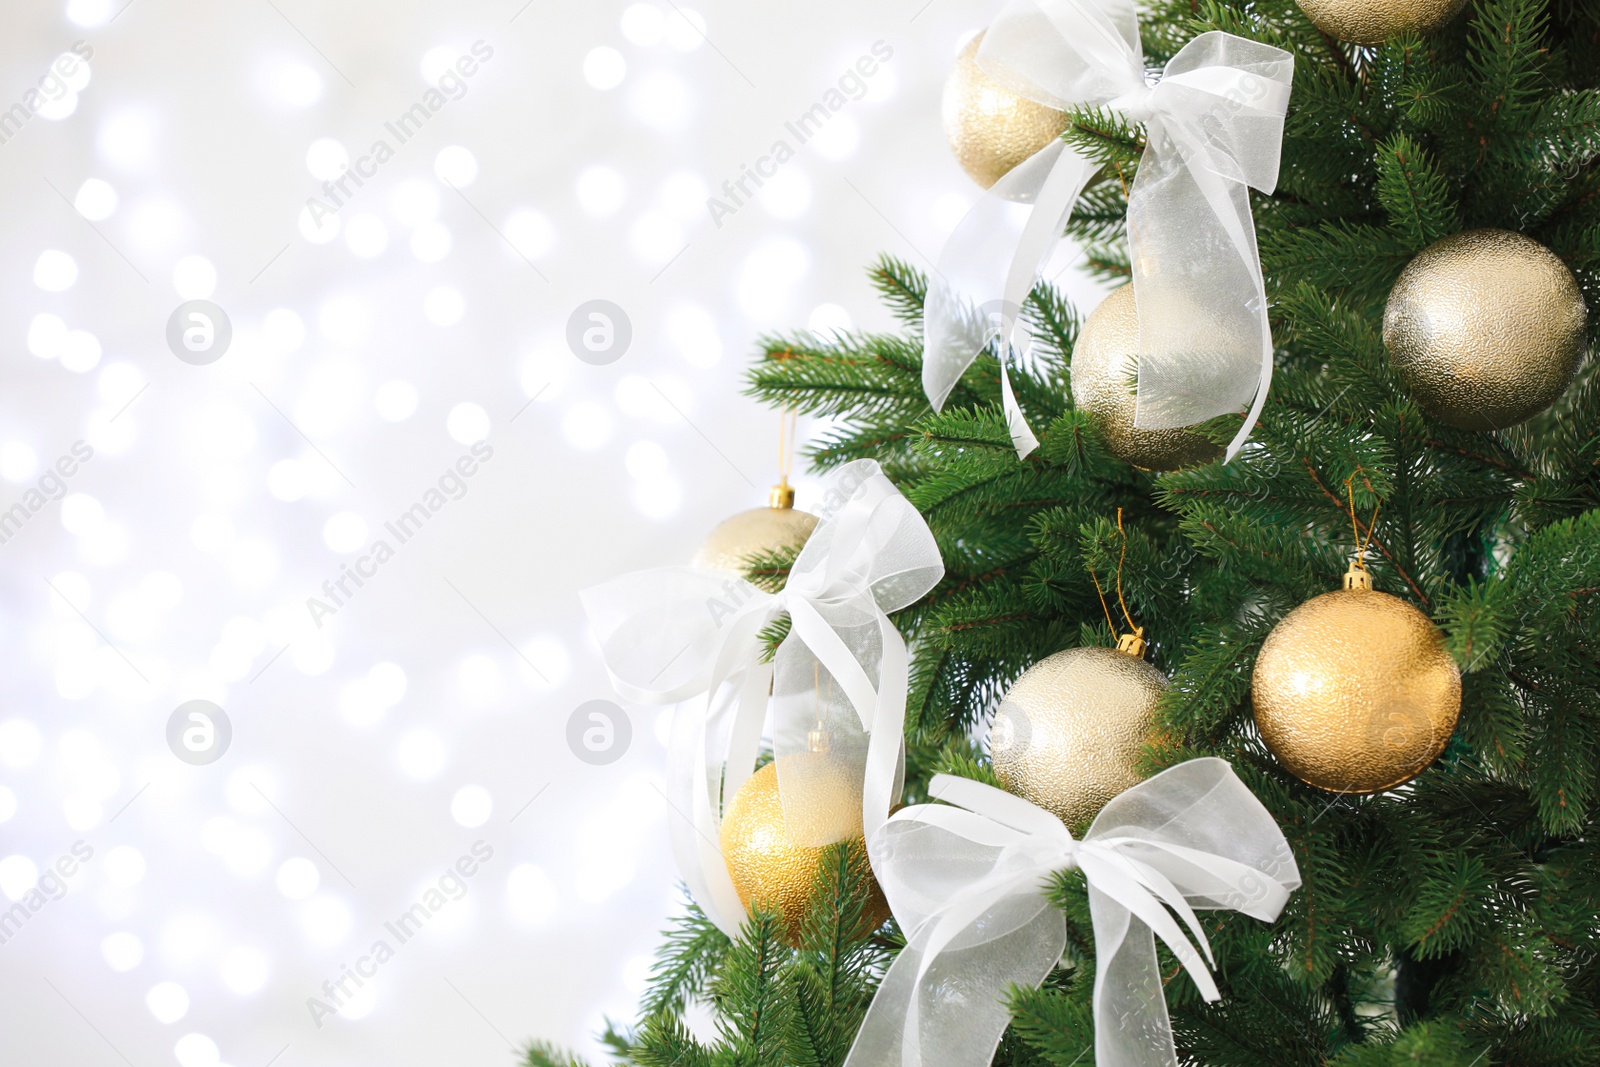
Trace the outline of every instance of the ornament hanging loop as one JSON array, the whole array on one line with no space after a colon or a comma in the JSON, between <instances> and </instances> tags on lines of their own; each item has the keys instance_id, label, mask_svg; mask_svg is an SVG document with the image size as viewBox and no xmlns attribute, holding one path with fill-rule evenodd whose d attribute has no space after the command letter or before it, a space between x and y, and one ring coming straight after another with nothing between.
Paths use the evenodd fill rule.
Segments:
<instances>
[{"instance_id":1,"label":"ornament hanging loop","mask_svg":"<svg viewBox=\"0 0 1600 1067\"><path fill-rule=\"evenodd\" d=\"M833 678L830 672L827 698L822 697L820 682L820 662L813 664L814 725L807 733L807 751L813 753L827 753L831 747L831 736L828 730L824 709L825 705L831 707Z\"/></svg>"},{"instance_id":2,"label":"ornament hanging loop","mask_svg":"<svg viewBox=\"0 0 1600 1067\"><path fill-rule=\"evenodd\" d=\"M1345 482L1354 542L1357 547L1343 580L1343 589L1373 589L1372 578L1365 565L1365 555L1375 532L1376 523L1381 507L1381 499L1375 506L1368 523L1365 535L1361 533L1360 525L1356 517L1353 486L1356 477L1364 472L1364 468L1358 467ZM1368 491L1374 491L1369 480L1363 479Z\"/></svg>"},{"instance_id":3,"label":"ornament hanging loop","mask_svg":"<svg viewBox=\"0 0 1600 1067\"><path fill-rule=\"evenodd\" d=\"M797 410L789 407L780 415L779 438L779 462L780 480L769 492L768 506L775 509L793 509L795 501L795 490L787 483L792 464L797 424Z\"/></svg>"},{"instance_id":4,"label":"ornament hanging loop","mask_svg":"<svg viewBox=\"0 0 1600 1067\"><path fill-rule=\"evenodd\" d=\"M1122 577L1127 551L1127 536L1123 521L1123 508L1117 508L1117 527L1121 540L1121 545L1115 579L1115 591L1123 617L1130 628L1129 632L1119 634L1105 597L1094 571L1090 569L1091 577L1101 601L1112 636L1117 641L1117 650L1142 659L1147 645L1144 639L1144 627L1135 624L1127 606L1123 590Z\"/></svg>"}]
</instances>

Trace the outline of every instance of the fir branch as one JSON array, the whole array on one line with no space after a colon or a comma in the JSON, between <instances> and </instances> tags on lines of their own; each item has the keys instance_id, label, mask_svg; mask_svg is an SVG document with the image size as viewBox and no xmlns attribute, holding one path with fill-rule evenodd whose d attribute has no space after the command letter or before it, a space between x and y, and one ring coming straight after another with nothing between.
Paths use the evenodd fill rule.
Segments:
<instances>
[{"instance_id":1,"label":"fir branch","mask_svg":"<svg viewBox=\"0 0 1600 1067\"><path fill-rule=\"evenodd\" d=\"M880 256L869 275L874 286L897 317L913 329L920 329L927 289L927 277L902 259L885 254Z\"/></svg>"},{"instance_id":2,"label":"fir branch","mask_svg":"<svg viewBox=\"0 0 1600 1067\"><path fill-rule=\"evenodd\" d=\"M629 1061L635 1067L721 1067L725 1058L695 1039L681 1020L668 1013L647 1015L641 1025L637 1040L625 1050Z\"/></svg>"},{"instance_id":3,"label":"fir branch","mask_svg":"<svg viewBox=\"0 0 1600 1067\"><path fill-rule=\"evenodd\" d=\"M646 1014L681 1011L689 998L706 993L708 980L722 964L731 948L730 940L701 910L697 904L690 902L685 913L668 932L665 940L657 952L641 1007Z\"/></svg>"},{"instance_id":4,"label":"fir branch","mask_svg":"<svg viewBox=\"0 0 1600 1067\"><path fill-rule=\"evenodd\" d=\"M1397 133L1381 144L1378 151L1378 195L1390 217L1392 226L1402 234L1409 247L1416 251L1460 229L1459 211L1450 193L1446 179L1419 144L1404 133Z\"/></svg>"},{"instance_id":5,"label":"fir branch","mask_svg":"<svg viewBox=\"0 0 1600 1067\"><path fill-rule=\"evenodd\" d=\"M522 1055L522 1067L589 1067L584 1061L574 1055L547 1042L535 1041L525 1046Z\"/></svg>"},{"instance_id":6,"label":"fir branch","mask_svg":"<svg viewBox=\"0 0 1600 1067\"><path fill-rule=\"evenodd\" d=\"M1070 124L1063 136L1067 143L1104 168L1105 172L1120 180L1124 188L1131 185L1144 149L1144 134L1140 124L1128 122L1118 111L1103 107L1081 106L1068 110Z\"/></svg>"},{"instance_id":7,"label":"fir branch","mask_svg":"<svg viewBox=\"0 0 1600 1067\"><path fill-rule=\"evenodd\" d=\"M791 1031L793 1004L783 972L791 954L784 943L785 927L782 917L757 907L753 910L715 977L713 988L718 1010L718 1027L729 1050L731 1067L761 1067L782 1062L786 1039Z\"/></svg>"}]
</instances>

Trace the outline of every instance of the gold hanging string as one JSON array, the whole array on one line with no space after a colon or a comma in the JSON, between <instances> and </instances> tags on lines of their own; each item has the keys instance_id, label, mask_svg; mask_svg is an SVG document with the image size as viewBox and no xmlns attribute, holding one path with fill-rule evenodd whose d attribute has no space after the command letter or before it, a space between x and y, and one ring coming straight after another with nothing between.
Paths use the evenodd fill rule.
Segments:
<instances>
[{"instance_id":1,"label":"gold hanging string","mask_svg":"<svg viewBox=\"0 0 1600 1067\"><path fill-rule=\"evenodd\" d=\"M825 753L830 749L831 741L824 716L824 706L831 708L831 697L833 678L831 673L828 693L825 701L822 695L820 685L820 661L814 661L813 667L814 675L814 715L815 725L808 733L808 751L815 753Z\"/></svg>"},{"instance_id":2,"label":"gold hanging string","mask_svg":"<svg viewBox=\"0 0 1600 1067\"><path fill-rule=\"evenodd\" d=\"M1356 477L1364 471L1359 466L1345 482L1354 542L1357 546L1352 566L1365 571L1365 555L1375 532L1376 521L1381 509L1381 499L1375 506L1367 527L1367 533L1363 536L1356 516L1353 491L1353 484ZM1363 479L1368 489L1372 489L1370 481Z\"/></svg>"},{"instance_id":3,"label":"gold hanging string","mask_svg":"<svg viewBox=\"0 0 1600 1067\"><path fill-rule=\"evenodd\" d=\"M1142 636L1143 628L1135 624L1131 617L1124 598L1122 580L1123 568L1127 550L1127 535L1123 525L1123 509L1119 507L1117 511L1117 525L1122 543L1116 575L1116 592L1122 612L1129 628L1137 635Z\"/></svg>"},{"instance_id":4,"label":"gold hanging string","mask_svg":"<svg viewBox=\"0 0 1600 1067\"><path fill-rule=\"evenodd\" d=\"M779 436L778 440L779 456L778 468L780 473L780 485L787 486L792 467L797 421L797 410L791 407L784 410L780 415Z\"/></svg>"},{"instance_id":5,"label":"gold hanging string","mask_svg":"<svg viewBox=\"0 0 1600 1067\"><path fill-rule=\"evenodd\" d=\"M1142 637L1143 628L1135 624L1126 603L1123 588L1122 577L1127 549L1127 536L1122 517L1123 509L1117 508L1117 527L1122 541L1118 564L1115 576L1115 590L1121 611L1133 636ZM1095 571L1091 568L1091 579L1098 595L1113 639L1121 643L1122 637L1118 632L1106 598L1100 585Z\"/></svg>"},{"instance_id":6,"label":"gold hanging string","mask_svg":"<svg viewBox=\"0 0 1600 1067\"><path fill-rule=\"evenodd\" d=\"M1095 571L1091 568L1090 573L1104 612L1110 630L1114 640L1121 640L1117 630L1102 589L1099 585Z\"/></svg>"}]
</instances>

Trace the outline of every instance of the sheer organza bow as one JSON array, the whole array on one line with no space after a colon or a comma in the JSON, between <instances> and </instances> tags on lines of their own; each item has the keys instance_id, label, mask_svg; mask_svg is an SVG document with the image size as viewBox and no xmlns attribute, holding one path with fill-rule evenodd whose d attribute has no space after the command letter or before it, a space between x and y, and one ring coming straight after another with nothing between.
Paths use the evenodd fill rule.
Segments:
<instances>
[{"instance_id":1,"label":"sheer organza bow","mask_svg":"<svg viewBox=\"0 0 1600 1067\"><path fill-rule=\"evenodd\" d=\"M1058 962L1066 946L1066 918L1046 898L1052 873L1076 867L1086 875L1095 941L1095 1063L1100 1067L1175 1067L1177 1062L1153 939L1159 936L1210 1002L1220 997L1208 965L1214 961L1195 911L1226 908L1271 922L1300 883L1292 853L1274 820L1223 759L1203 758L1181 763L1127 790L1105 806L1080 843L1054 815L1020 798L981 783L942 775L934 778L929 794L950 804L913 806L896 813L872 838L869 847L878 879L909 942L883 980L844 1067L987 1067L1009 1020L1005 997L1010 985L1037 987Z\"/></svg>"},{"instance_id":2,"label":"sheer organza bow","mask_svg":"<svg viewBox=\"0 0 1600 1067\"><path fill-rule=\"evenodd\" d=\"M678 703L669 744L668 777L679 819L672 821L674 849L686 883L707 914L732 935L745 915L719 851L721 810L753 772L771 694L774 744L787 833L796 844L820 845L881 826L897 798L908 675L907 646L887 614L923 597L943 576L942 560L927 523L872 460L858 460L838 469L826 483L821 520L799 555L781 594L769 594L723 572L681 566L638 572L584 591L582 599L614 685L622 698L639 703ZM770 663L763 661L762 630L787 611L792 626ZM837 812L841 783L861 796L861 828Z\"/></svg>"},{"instance_id":3,"label":"sheer organza bow","mask_svg":"<svg viewBox=\"0 0 1600 1067\"><path fill-rule=\"evenodd\" d=\"M1103 106L1147 125L1147 143L1128 198L1127 226L1139 332L1139 361L1135 426L1156 429L1186 426L1250 405L1250 413L1226 454L1230 460L1247 439L1264 403L1272 372L1272 343L1248 189L1274 190L1294 61L1287 51L1218 31L1200 34L1173 56L1155 85L1147 85L1135 11L1129 0L1012 0L986 32L976 58L982 70L1014 92L1050 107ZM1014 344L1020 310L1082 189L1098 168L1059 139L1007 173L962 220L943 249L927 299L923 382L936 410L977 355L997 338L1002 357L1002 403L1020 456L1038 445L1017 406L1004 365Z\"/></svg>"}]
</instances>

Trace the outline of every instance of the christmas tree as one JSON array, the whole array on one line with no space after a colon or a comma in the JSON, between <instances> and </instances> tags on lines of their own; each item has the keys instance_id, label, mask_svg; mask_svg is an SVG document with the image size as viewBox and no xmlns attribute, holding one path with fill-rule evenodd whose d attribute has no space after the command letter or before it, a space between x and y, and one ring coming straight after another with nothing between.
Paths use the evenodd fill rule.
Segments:
<instances>
[{"instance_id":1,"label":"christmas tree","mask_svg":"<svg viewBox=\"0 0 1600 1067\"><path fill-rule=\"evenodd\" d=\"M1453 235L1488 228L1523 234L1560 258L1593 308L1600 283L1600 4L1593 0L1476 0L1435 33L1400 32L1373 46L1341 43L1288 0L1165 0L1140 8L1140 37L1152 72L1198 34L1218 30L1289 51L1295 63L1276 191L1251 194L1277 371L1254 435L1237 456L1161 473L1139 469L1108 449L1105 423L1075 406L1070 383L1082 316L1046 284L1034 287L1024 311L1034 346L1009 379L1040 446L1020 460L1002 406L999 342L973 364L935 414L921 380L927 276L887 256L871 272L902 333L770 337L749 376L751 394L765 404L834 420L807 454L816 470L874 458L927 520L945 560L944 580L893 619L912 647L905 801L922 802L935 772L998 782L982 735L1004 693L1030 665L1072 646L1106 646L1141 622L1150 662L1171 680L1139 759L1142 776L1202 755L1224 758L1277 821L1295 856L1302 884L1272 924L1220 910L1204 917L1222 1000L1208 1005L1163 947L1162 974L1180 1062L1209 1065L1562 1065L1600 1063L1600 732L1600 385L1588 360L1552 407L1504 429L1462 429L1498 398L1472 393L1463 410L1445 411L1385 339L1391 289L1420 252ZM778 916L756 908L733 940L692 907L662 947L640 1021L605 1035L618 1061L643 1067L831 1067L844 1061L879 982L907 936L892 920L874 927L871 877L842 845L825 853L797 940ZM1362 550L1373 584L1431 618L1461 675L1460 719L1441 754L1408 784L1371 793L1327 791L1301 781L1266 745L1252 702L1252 673L1266 637L1298 605L1331 589ZM1014 988L996 1064L1066 1066L1093 1063L1095 946L1081 872L1061 871L1049 890L1069 929L1066 956L1038 989ZM1063 140L1101 168L1066 224L1101 278L1122 283L1131 273L1124 218L1148 131L1110 108L1074 108ZM721 1036L702 1044L683 1023L691 1001L710 1007ZM792 555L749 559L751 581L780 584ZM1194 428L1220 449L1241 429L1238 415ZM529 1067L571 1067L573 1059L540 1044L527 1051Z\"/></svg>"}]
</instances>

